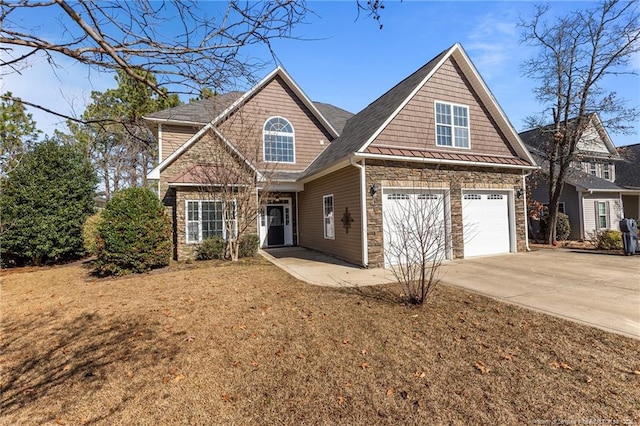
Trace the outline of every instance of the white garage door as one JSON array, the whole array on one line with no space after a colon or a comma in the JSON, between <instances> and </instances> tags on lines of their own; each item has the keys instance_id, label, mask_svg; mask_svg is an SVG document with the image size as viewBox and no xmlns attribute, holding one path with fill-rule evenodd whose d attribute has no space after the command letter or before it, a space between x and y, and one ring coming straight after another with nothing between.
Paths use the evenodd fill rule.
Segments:
<instances>
[{"instance_id":1,"label":"white garage door","mask_svg":"<svg viewBox=\"0 0 640 426\"><path fill-rule=\"evenodd\" d=\"M464 255L466 257L505 253L510 252L510 237L508 193L493 192L464 192L462 209L463 217Z\"/></svg>"},{"instance_id":2,"label":"white garage door","mask_svg":"<svg viewBox=\"0 0 640 426\"><path fill-rule=\"evenodd\" d=\"M419 263L423 259L444 258L447 254L448 246L446 241L445 210L445 194L441 191L436 192L432 191L411 189L398 189L384 188L383 193L383 233L385 266L404 264Z\"/></svg>"}]
</instances>

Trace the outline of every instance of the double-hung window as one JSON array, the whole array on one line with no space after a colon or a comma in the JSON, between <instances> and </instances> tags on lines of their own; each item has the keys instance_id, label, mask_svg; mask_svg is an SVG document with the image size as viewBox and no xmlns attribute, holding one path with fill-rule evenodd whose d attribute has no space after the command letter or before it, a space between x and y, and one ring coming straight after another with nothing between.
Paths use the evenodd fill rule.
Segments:
<instances>
[{"instance_id":1,"label":"double-hung window","mask_svg":"<svg viewBox=\"0 0 640 426\"><path fill-rule=\"evenodd\" d=\"M597 229L605 229L609 228L608 217L608 209L607 202L603 201L596 201L596 211Z\"/></svg>"},{"instance_id":2,"label":"double-hung window","mask_svg":"<svg viewBox=\"0 0 640 426\"><path fill-rule=\"evenodd\" d=\"M591 162L590 165L590 174L594 176L597 176L597 164L595 162Z\"/></svg>"},{"instance_id":3,"label":"double-hung window","mask_svg":"<svg viewBox=\"0 0 640 426\"><path fill-rule=\"evenodd\" d=\"M263 130L263 153L265 162L295 163L295 139L293 127L289 121L281 117L274 117L266 120Z\"/></svg>"},{"instance_id":4,"label":"double-hung window","mask_svg":"<svg viewBox=\"0 0 640 426\"><path fill-rule=\"evenodd\" d=\"M436 146L443 146L461 148L470 148L469 133L469 108L465 106L435 101L436 123Z\"/></svg>"},{"instance_id":5,"label":"double-hung window","mask_svg":"<svg viewBox=\"0 0 640 426\"><path fill-rule=\"evenodd\" d=\"M221 201L186 200L186 239L187 243L194 243L199 242L218 235L224 239L228 239L228 234L227 229L231 229L235 236L237 232L237 207L235 201L225 203Z\"/></svg>"},{"instance_id":6,"label":"double-hung window","mask_svg":"<svg viewBox=\"0 0 640 426\"><path fill-rule=\"evenodd\" d=\"M609 163L603 163L602 165L603 173L602 177L607 180L611 180L610 167Z\"/></svg>"},{"instance_id":7,"label":"double-hung window","mask_svg":"<svg viewBox=\"0 0 640 426\"><path fill-rule=\"evenodd\" d=\"M335 239L334 210L334 202L333 195L327 195L323 197L323 208L324 230L324 238L329 239Z\"/></svg>"}]
</instances>

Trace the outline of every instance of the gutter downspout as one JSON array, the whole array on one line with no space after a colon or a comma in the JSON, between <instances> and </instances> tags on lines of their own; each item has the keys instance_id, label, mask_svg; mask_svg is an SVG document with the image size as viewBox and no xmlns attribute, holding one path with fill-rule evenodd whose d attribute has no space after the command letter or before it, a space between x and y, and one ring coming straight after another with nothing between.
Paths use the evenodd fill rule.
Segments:
<instances>
[{"instance_id":1,"label":"gutter downspout","mask_svg":"<svg viewBox=\"0 0 640 426\"><path fill-rule=\"evenodd\" d=\"M368 250L367 227L367 219L366 196L366 185L365 162L364 157L362 160L362 164L359 164L354 161L353 157L349 157L350 164L360 170L361 208L361 230L362 260L364 268L368 268Z\"/></svg>"},{"instance_id":2,"label":"gutter downspout","mask_svg":"<svg viewBox=\"0 0 640 426\"><path fill-rule=\"evenodd\" d=\"M528 231L528 220L527 201L526 182L526 178L534 172L530 172L522 175L523 191L523 198L525 218L525 247L527 252L531 251L529 244Z\"/></svg>"}]
</instances>

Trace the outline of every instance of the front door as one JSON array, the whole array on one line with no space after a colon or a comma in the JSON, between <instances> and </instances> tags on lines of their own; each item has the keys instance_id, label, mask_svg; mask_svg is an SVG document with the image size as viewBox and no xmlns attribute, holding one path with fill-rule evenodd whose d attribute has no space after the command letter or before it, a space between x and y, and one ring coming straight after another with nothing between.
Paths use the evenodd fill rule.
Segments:
<instances>
[{"instance_id":1,"label":"front door","mask_svg":"<svg viewBox=\"0 0 640 426\"><path fill-rule=\"evenodd\" d=\"M284 206L267 206L267 242L268 246L277 246L286 244L284 235L285 233L284 214Z\"/></svg>"}]
</instances>

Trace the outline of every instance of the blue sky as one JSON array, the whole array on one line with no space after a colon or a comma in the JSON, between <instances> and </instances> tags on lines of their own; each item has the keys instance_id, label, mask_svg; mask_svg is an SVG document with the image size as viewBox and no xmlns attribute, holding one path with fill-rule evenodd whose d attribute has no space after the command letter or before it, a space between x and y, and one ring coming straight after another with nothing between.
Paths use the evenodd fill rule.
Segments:
<instances>
[{"instance_id":1,"label":"blue sky","mask_svg":"<svg viewBox=\"0 0 640 426\"><path fill-rule=\"evenodd\" d=\"M519 18L532 15L534 3L526 1L493 2L423 1L386 2L382 15L383 30L373 20L361 15L358 21L355 1L310 1L307 6L316 13L306 17L306 23L295 28L293 32L298 40L277 40L273 45L281 63L312 100L330 103L356 113L433 57L456 42L460 42L517 130L524 130L524 119L529 115L542 112L543 106L535 101L532 90L536 83L521 76L520 63L534 54L531 48L520 44L520 30L516 24ZM38 61L21 76L5 76L0 84L0 91L10 90L26 99L37 96L43 104L52 105L69 112L81 113L91 90L104 90L114 85L112 76L93 72L89 77L83 67L69 63L54 73L44 61ZM640 76L618 76L606 82L607 89L615 90L633 106L640 106ZM552 13L565 14L573 9L592 7L594 2L565 1L551 3ZM615 144L620 146L640 142L640 123L634 123L635 131L632 135L611 134ZM50 134L59 119L33 112L40 127ZM268 60L266 50L253 48L245 54ZM201 3L202 9L221 7L220 2ZM640 72L640 57L634 59L634 70Z\"/></svg>"}]
</instances>

